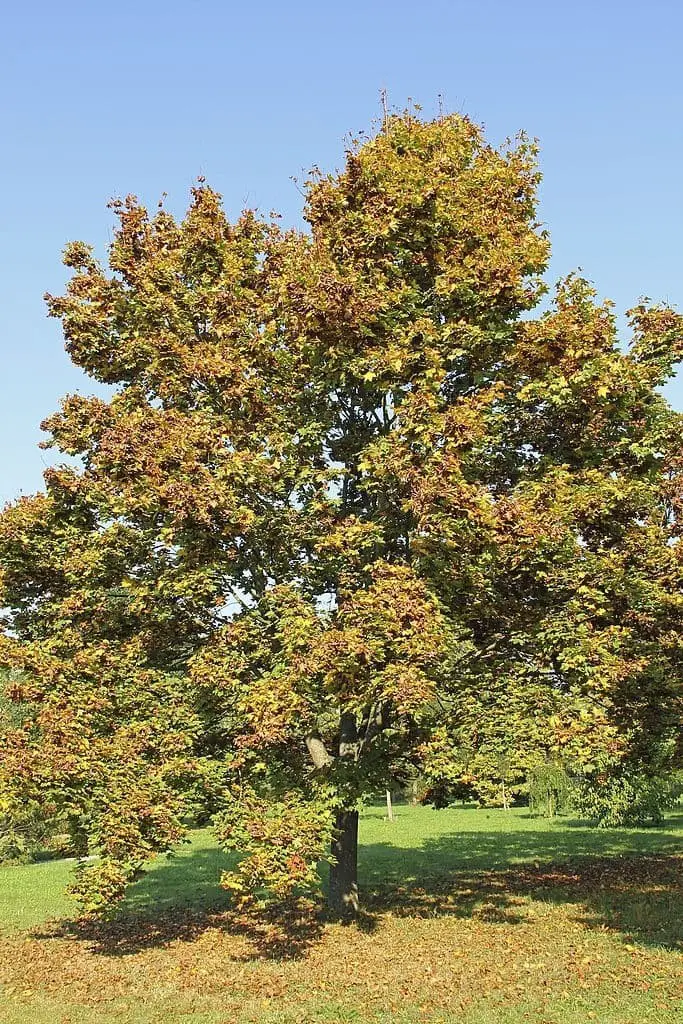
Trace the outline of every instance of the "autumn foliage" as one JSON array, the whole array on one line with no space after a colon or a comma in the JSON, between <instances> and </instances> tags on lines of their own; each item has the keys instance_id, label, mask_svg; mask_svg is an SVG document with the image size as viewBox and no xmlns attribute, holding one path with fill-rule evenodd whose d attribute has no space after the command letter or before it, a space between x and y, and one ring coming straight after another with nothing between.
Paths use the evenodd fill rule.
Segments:
<instances>
[{"instance_id":1,"label":"autumn foliage","mask_svg":"<svg viewBox=\"0 0 683 1024\"><path fill-rule=\"evenodd\" d=\"M318 889L317 863L331 855L336 910L355 909L354 812L361 798L417 770L435 786L490 779L505 758L519 774L548 759L572 766L595 792L621 778L666 770L681 753L681 418L659 394L683 350L683 318L667 307L642 303L630 312L631 347L619 346L614 312L581 277L568 276L540 312L550 242L536 219L537 149L525 137L496 150L469 119L454 114L427 123L408 113L387 118L376 136L353 143L340 174L313 173L306 186L306 231L287 230L249 210L231 224L216 193L200 182L182 222L162 208L152 216L133 196L112 205L118 224L105 268L82 242L68 245L64 259L73 272L64 297L47 296L49 313L62 321L68 354L93 379L112 386L109 399L70 395L44 425L50 447L81 461L46 471L44 492L6 508L0 520L0 605L7 608L0 661L12 671L10 695L23 709L21 720L4 734L0 797L6 815L30 800L57 805L79 853L100 855L80 865L75 887L89 912L112 906L149 858L174 846L197 815L213 816L220 841L246 855L224 883L241 903L288 901Z\"/></svg>"}]
</instances>

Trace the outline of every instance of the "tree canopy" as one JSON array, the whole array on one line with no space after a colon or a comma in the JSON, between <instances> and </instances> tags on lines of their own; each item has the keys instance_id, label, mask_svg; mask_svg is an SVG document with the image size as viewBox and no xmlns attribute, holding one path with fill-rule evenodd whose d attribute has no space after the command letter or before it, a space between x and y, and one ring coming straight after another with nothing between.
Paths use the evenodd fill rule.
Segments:
<instances>
[{"instance_id":1,"label":"tree canopy","mask_svg":"<svg viewBox=\"0 0 683 1024\"><path fill-rule=\"evenodd\" d=\"M47 296L49 313L62 321L68 353L94 379L112 386L109 399L70 395L44 425L51 447L80 461L46 471L44 492L7 506L0 519L0 605L7 608L0 660L13 671L9 694L25 710L3 739L0 798L7 813L28 799L58 804L79 851L100 857L81 864L75 889L93 913L115 903L148 858L175 845L196 814L211 815L221 842L245 855L223 881L239 902L284 901L317 888L317 862L331 858L331 903L343 915L355 909L355 834L358 800L416 769L437 784L487 777L503 757L524 765L562 758L599 787L673 764L681 747L682 421L659 391L683 352L683 317L666 306L644 302L630 311L631 344L620 347L614 311L582 277L568 276L547 299L548 235L536 219L537 147L523 136L496 150L477 125L456 114L425 122L412 112L387 117L375 136L354 141L339 174L313 173L305 186L307 231L287 230L249 210L231 224L216 192L200 181L182 222L161 207L152 215L133 197L111 203L118 222L106 267L80 242L68 245L63 259L73 272L64 296Z\"/></svg>"}]
</instances>

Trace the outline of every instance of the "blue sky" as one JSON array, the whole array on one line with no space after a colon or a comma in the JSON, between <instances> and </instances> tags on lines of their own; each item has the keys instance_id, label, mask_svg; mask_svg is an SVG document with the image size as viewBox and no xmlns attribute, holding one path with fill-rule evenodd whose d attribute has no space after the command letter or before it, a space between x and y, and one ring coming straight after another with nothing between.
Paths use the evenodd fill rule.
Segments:
<instances>
[{"instance_id":1,"label":"blue sky","mask_svg":"<svg viewBox=\"0 0 683 1024\"><path fill-rule=\"evenodd\" d=\"M66 359L57 322L46 320L42 292L60 292L65 278L59 255L67 239L84 239L103 251L112 230L107 199L133 191L152 205L166 191L170 209L182 212L192 180L201 173L223 193L231 214L245 205L281 211L286 222L298 222L301 200L292 179L314 164L333 170L341 161L345 134L369 127L378 113L381 88L398 107L410 97L434 114L440 93L447 109L465 112L485 125L490 139L497 142L523 128L540 139L542 171L541 215L553 238L552 280L578 266L622 311L643 295L683 306L681 243L683 236L683 77L680 70L683 6L678 0L592 0L562 4L547 0L420 0L372 0L263 2L119 0L116 4L62 1L7 4L0 39L0 311L0 502L37 489L48 457L37 449L40 422L67 391L95 389ZM672 403L683 410L683 383L668 388Z\"/></svg>"}]
</instances>

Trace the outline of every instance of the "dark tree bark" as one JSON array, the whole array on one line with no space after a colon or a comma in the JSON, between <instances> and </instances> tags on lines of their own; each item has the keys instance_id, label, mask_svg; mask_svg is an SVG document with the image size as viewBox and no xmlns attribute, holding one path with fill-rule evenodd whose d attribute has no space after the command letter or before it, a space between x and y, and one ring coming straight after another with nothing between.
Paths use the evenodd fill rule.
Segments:
<instances>
[{"instance_id":1,"label":"dark tree bark","mask_svg":"<svg viewBox=\"0 0 683 1024\"><path fill-rule=\"evenodd\" d=\"M358 911L357 854L358 828L358 811L339 811L336 816L335 825L335 835L332 841L331 852L336 861L330 866L329 891L329 908L334 916L346 921L354 919Z\"/></svg>"},{"instance_id":2,"label":"dark tree bark","mask_svg":"<svg viewBox=\"0 0 683 1024\"><path fill-rule=\"evenodd\" d=\"M328 905L332 914L341 920L348 921L353 919L358 911L357 859L358 833L358 811L342 809L336 813L334 834L331 847L333 862L330 866ZM358 760L358 735L355 715L346 712L341 715L339 741L339 759Z\"/></svg>"}]
</instances>

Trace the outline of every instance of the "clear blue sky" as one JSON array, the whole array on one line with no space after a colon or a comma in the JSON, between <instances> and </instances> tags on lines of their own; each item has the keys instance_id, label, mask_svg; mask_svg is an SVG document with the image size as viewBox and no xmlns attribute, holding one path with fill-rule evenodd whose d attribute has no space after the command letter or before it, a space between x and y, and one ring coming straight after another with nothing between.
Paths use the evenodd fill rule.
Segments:
<instances>
[{"instance_id":1,"label":"clear blue sky","mask_svg":"<svg viewBox=\"0 0 683 1024\"><path fill-rule=\"evenodd\" d=\"M570 4L541 0L373 0L262 2L121 0L116 3L39 1L6 4L0 38L0 258L1 362L0 385L0 502L39 488L46 455L38 451L39 424L68 390L94 390L64 355L58 324L45 318L43 291L60 292L65 278L59 254L67 239L85 239L102 251L111 231L108 197L133 191L153 205L163 191L172 210L182 212L192 180L201 173L223 193L232 214L245 205L281 210L286 221L297 221L301 199L291 179L315 163L329 170L340 164L345 133L371 126L382 87L398 107L410 97L435 113L440 92L448 109L465 112L484 124L495 142L523 128L541 140L543 178L541 215L553 238L552 280L578 266L623 310L644 294L683 306L681 243L683 239L683 83L680 52L683 31L681 0L579 0ZM668 389L674 405L683 409L683 385Z\"/></svg>"}]
</instances>

